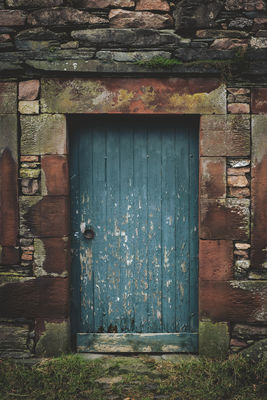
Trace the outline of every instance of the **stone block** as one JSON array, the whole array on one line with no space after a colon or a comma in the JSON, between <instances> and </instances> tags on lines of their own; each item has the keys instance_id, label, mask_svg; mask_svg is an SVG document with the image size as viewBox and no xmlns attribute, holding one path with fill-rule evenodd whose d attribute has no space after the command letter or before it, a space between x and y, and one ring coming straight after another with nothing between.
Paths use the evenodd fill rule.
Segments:
<instances>
[{"instance_id":1,"label":"stone block","mask_svg":"<svg viewBox=\"0 0 267 400\"><path fill-rule=\"evenodd\" d=\"M63 5L64 1L65 0L6 0L6 3L7 7L12 8L26 8L24 9L33 8L37 8L54 7Z\"/></svg>"},{"instance_id":2,"label":"stone block","mask_svg":"<svg viewBox=\"0 0 267 400\"><path fill-rule=\"evenodd\" d=\"M267 114L267 88L253 88L251 92L251 107L252 113L257 114Z\"/></svg>"},{"instance_id":3,"label":"stone block","mask_svg":"<svg viewBox=\"0 0 267 400\"><path fill-rule=\"evenodd\" d=\"M228 176L227 181L228 186L233 187L245 187L249 185L247 178L244 176Z\"/></svg>"},{"instance_id":4,"label":"stone block","mask_svg":"<svg viewBox=\"0 0 267 400\"><path fill-rule=\"evenodd\" d=\"M229 280L233 278L233 242L229 240L200 240L199 245L199 279L202 280L218 281L225 280Z\"/></svg>"},{"instance_id":5,"label":"stone block","mask_svg":"<svg viewBox=\"0 0 267 400\"><path fill-rule=\"evenodd\" d=\"M28 100L26 101L36 100L38 96L39 92L40 84L39 80L26 80L28 81L23 81L19 82L19 100Z\"/></svg>"},{"instance_id":6,"label":"stone block","mask_svg":"<svg viewBox=\"0 0 267 400\"><path fill-rule=\"evenodd\" d=\"M39 114L39 102L38 100L32 101L21 101L23 100L19 101L18 109L21 115L22 114L29 114L27 115Z\"/></svg>"},{"instance_id":7,"label":"stone block","mask_svg":"<svg viewBox=\"0 0 267 400\"><path fill-rule=\"evenodd\" d=\"M223 0L215 0L207 2L203 2L202 0L183 0L176 3L176 7L174 13L175 23L175 27L177 31L186 32L194 30L201 28L210 28L215 25L215 21L217 16L223 7Z\"/></svg>"},{"instance_id":8,"label":"stone block","mask_svg":"<svg viewBox=\"0 0 267 400\"><path fill-rule=\"evenodd\" d=\"M52 274L67 275L69 270L70 264L70 259L68 239L66 236L62 238L50 238L34 239L34 271L42 274L43 275L48 274Z\"/></svg>"},{"instance_id":9,"label":"stone block","mask_svg":"<svg viewBox=\"0 0 267 400\"><path fill-rule=\"evenodd\" d=\"M250 112L250 105L246 103L231 103L233 104L228 104L228 106L227 108L229 113L232 114L249 114Z\"/></svg>"},{"instance_id":10,"label":"stone block","mask_svg":"<svg viewBox=\"0 0 267 400\"><path fill-rule=\"evenodd\" d=\"M249 43L248 39L228 38L218 38L212 43L210 47L214 49L220 50L224 50L239 49L239 48L243 49L247 49Z\"/></svg>"},{"instance_id":11,"label":"stone block","mask_svg":"<svg viewBox=\"0 0 267 400\"><path fill-rule=\"evenodd\" d=\"M230 30L206 29L201 29L196 32L196 37L204 39L212 38L210 39L221 38L244 38L248 37L248 33L243 31Z\"/></svg>"},{"instance_id":12,"label":"stone block","mask_svg":"<svg viewBox=\"0 0 267 400\"><path fill-rule=\"evenodd\" d=\"M135 4L134 0L78 0L78 3L76 0L77 5L82 8L87 9L100 9L113 7L120 8L130 8L135 6Z\"/></svg>"},{"instance_id":13,"label":"stone block","mask_svg":"<svg viewBox=\"0 0 267 400\"><path fill-rule=\"evenodd\" d=\"M239 323L253 323L266 321L266 310L267 294L266 283L262 281L200 281L199 286L199 296L200 318L208 318L215 322L216 321L225 321Z\"/></svg>"},{"instance_id":14,"label":"stone block","mask_svg":"<svg viewBox=\"0 0 267 400\"><path fill-rule=\"evenodd\" d=\"M16 114L17 112L17 84L14 82L0 82L0 114L12 114L12 113Z\"/></svg>"},{"instance_id":15,"label":"stone block","mask_svg":"<svg viewBox=\"0 0 267 400\"><path fill-rule=\"evenodd\" d=\"M161 51L136 51L132 52L118 51L105 50L101 50L97 52L96 53L96 58L102 60L112 62L110 61L127 62L136 62L141 60L144 61L148 61L156 57L162 57L166 59L170 59L171 57L171 52Z\"/></svg>"},{"instance_id":16,"label":"stone block","mask_svg":"<svg viewBox=\"0 0 267 400\"><path fill-rule=\"evenodd\" d=\"M68 321L63 321L61 322L44 322L45 328L36 345L35 351L38 356L47 357L51 357L60 356L64 354L69 353L71 349L70 342L70 326Z\"/></svg>"},{"instance_id":17,"label":"stone block","mask_svg":"<svg viewBox=\"0 0 267 400\"><path fill-rule=\"evenodd\" d=\"M0 245L0 264L9 265L13 265L18 264L20 259L20 255L19 248L17 247L1 247Z\"/></svg>"},{"instance_id":18,"label":"stone block","mask_svg":"<svg viewBox=\"0 0 267 400\"><path fill-rule=\"evenodd\" d=\"M250 189L248 188L230 187L229 190L229 195L230 197L241 198L246 198L250 197Z\"/></svg>"},{"instance_id":19,"label":"stone block","mask_svg":"<svg viewBox=\"0 0 267 400\"><path fill-rule=\"evenodd\" d=\"M66 154L66 117L62 115L40 115L36 116L21 116L21 153L25 155L62 154Z\"/></svg>"},{"instance_id":20,"label":"stone block","mask_svg":"<svg viewBox=\"0 0 267 400\"><path fill-rule=\"evenodd\" d=\"M170 11L170 7L167 0L154 0L153 2L150 0L138 0L136 6L136 10L149 10L154 11L152 10L159 11Z\"/></svg>"},{"instance_id":21,"label":"stone block","mask_svg":"<svg viewBox=\"0 0 267 400\"><path fill-rule=\"evenodd\" d=\"M22 236L29 237L60 237L68 235L69 231L68 212L68 202L66 197L47 196L43 198L39 196L31 196L33 197L22 196L20 199L20 214L21 218L20 225L20 231Z\"/></svg>"},{"instance_id":22,"label":"stone block","mask_svg":"<svg viewBox=\"0 0 267 400\"><path fill-rule=\"evenodd\" d=\"M0 158L5 149L8 149L11 153L13 159L17 164L18 156L18 147L17 142L18 138L17 127L17 116L16 114L2 115L0 113ZM11 96L11 100L12 102L12 98ZM0 85L1 87L1 82Z\"/></svg>"},{"instance_id":23,"label":"stone block","mask_svg":"<svg viewBox=\"0 0 267 400\"><path fill-rule=\"evenodd\" d=\"M267 115L254 115L252 118L252 171L251 169L252 177L251 185L252 199L252 243L251 254L252 268L258 268L267 267L267 254L266 250L267 244L267 232L266 228L267 222L266 206L267 200L267 137L266 133L267 119Z\"/></svg>"},{"instance_id":24,"label":"stone block","mask_svg":"<svg viewBox=\"0 0 267 400\"><path fill-rule=\"evenodd\" d=\"M41 108L42 112L55 113L118 113L122 112L132 114L153 114L162 113L185 114L222 114L226 112L226 91L224 86L217 79L193 79L169 78L158 79L148 78L137 78L133 79L123 78L115 79L103 78L101 79L94 78L90 79L77 79L73 80L67 79L45 79L42 81Z\"/></svg>"},{"instance_id":25,"label":"stone block","mask_svg":"<svg viewBox=\"0 0 267 400\"><path fill-rule=\"evenodd\" d=\"M10 283L0 286L0 300L1 306L0 317L33 319L38 318L47 318L51 319L66 318L69 312L68 301L69 303L69 283L67 278L54 278L42 277L25 280L22 282Z\"/></svg>"},{"instance_id":26,"label":"stone block","mask_svg":"<svg viewBox=\"0 0 267 400\"><path fill-rule=\"evenodd\" d=\"M237 157L250 155L250 115L219 115L207 116L205 115L201 117L200 132L200 156L232 156Z\"/></svg>"},{"instance_id":27,"label":"stone block","mask_svg":"<svg viewBox=\"0 0 267 400\"><path fill-rule=\"evenodd\" d=\"M6 27L10 26L15 27L15 26L20 27L24 25L25 25L26 21L27 14L23 11L19 10L0 10L0 26Z\"/></svg>"},{"instance_id":28,"label":"stone block","mask_svg":"<svg viewBox=\"0 0 267 400\"><path fill-rule=\"evenodd\" d=\"M54 41L52 40L57 41L67 40L69 36L64 32L55 32L43 27L38 27L36 28L29 28L25 30L20 31L15 37L16 41Z\"/></svg>"},{"instance_id":29,"label":"stone block","mask_svg":"<svg viewBox=\"0 0 267 400\"><path fill-rule=\"evenodd\" d=\"M110 26L116 28L141 28L148 29L146 28L156 29L160 29L171 28L173 25L173 21L172 17L168 14L155 14L151 12L146 11L140 12L142 11L128 11L121 9L113 9L109 13Z\"/></svg>"},{"instance_id":30,"label":"stone block","mask_svg":"<svg viewBox=\"0 0 267 400\"><path fill-rule=\"evenodd\" d=\"M30 26L73 26L77 25L88 26L88 25L93 27L105 24L104 25L108 23L107 18L97 16L86 11L78 10L73 8L67 7L58 8L46 8L37 10L32 12L28 17L27 21Z\"/></svg>"},{"instance_id":31,"label":"stone block","mask_svg":"<svg viewBox=\"0 0 267 400\"><path fill-rule=\"evenodd\" d=\"M210 321L200 321L199 328L199 355L202 356L214 359L224 359L228 357L229 351L230 341L230 337L228 325L226 322L220 322L214 323Z\"/></svg>"},{"instance_id":32,"label":"stone block","mask_svg":"<svg viewBox=\"0 0 267 400\"><path fill-rule=\"evenodd\" d=\"M28 347L29 341L29 326L26 324L20 324L14 321L10 320L0 321L0 358L28 358L32 356L31 352Z\"/></svg>"},{"instance_id":33,"label":"stone block","mask_svg":"<svg viewBox=\"0 0 267 400\"><path fill-rule=\"evenodd\" d=\"M226 159L222 157L200 157L200 196L203 198L215 199L216 198L226 198Z\"/></svg>"},{"instance_id":34,"label":"stone block","mask_svg":"<svg viewBox=\"0 0 267 400\"><path fill-rule=\"evenodd\" d=\"M233 240L248 240L250 232L250 201L247 199L236 199L226 198L228 199L210 200L202 199L200 203L200 238L212 240L218 239Z\"/></svg>"},{"instance_id":35,"label":"stone block","mask_svg":"<svg viewBox=\"0 0 267 400\"><path fill-rule=\"evenodd\" d=\"M41 158L42 178L42 195L69 195L69 185L68 164L66 156L48 155Z\"/></svg>"}]
</instances>

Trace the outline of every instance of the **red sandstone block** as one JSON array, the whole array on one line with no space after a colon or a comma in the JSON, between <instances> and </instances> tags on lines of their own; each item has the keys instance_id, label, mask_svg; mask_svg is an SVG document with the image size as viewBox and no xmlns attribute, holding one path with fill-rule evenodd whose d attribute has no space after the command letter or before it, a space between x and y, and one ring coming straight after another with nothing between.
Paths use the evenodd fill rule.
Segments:
<instances>
[{"instance_id":1,"label":"red sandstone block","mask_svg":"<svg viewBox=\"0 0 267 400\"><path fill-rule=\"evenodd\" d=\"M69 183L68 166L67 157L58 155L46 155L41 158L41 167L43 171L45 178L45 184L46 188L45 189L48 195L68 195L69 191Z\"/></svg>"},{"instance_id":2,"label":"red sandstone block","mask_svg":"<svg viewBox=\"0 0 267 400\"><path fill-rule=\"evenodd\" d=\"M200 196L203 198L226 198L226 159L222 157L200 157Z\"/></svg>"},{"instance_id":3,"label":"red sandstone block","mask_svg":"<svg viewBox=\"0 0 267 400\"><path fill-rule=\"evenodd\" d=\"M0 254L0 263L6 265L14 265L19 263L19 249L16 247L2 247L2 250Z\"/></svg>"},{"instance_id":4,"label":"red sandstone block","mask_svg":"<svg viewBox=\"0 0 267 400\"><path fill-rule=\"evenodd\" d=\"M19 100L23 100L32 101L37 99L39 91L40 84L39 80L27 80L29 81L25 81L19 82Z\"/></svg>"},{"instance_id":5,"label":"red sandstone block","mask_svg":"<svg viewBox=\"0 0 267 400\"><path fill-rule=\"evenodd\" d=\"M229 195L232 197L239 198L246 198L250 196L250 189L248 188L230 187L229 191Z\"/></svg>"},{"instance_id":6,"label":"red sandstone block","mask_svg":"<svg viewBox=\"0 0 267 400\"><path fill-rule=\"evenodd\" d=\"M244 176L228 176L227 180L227 184L232 187L244 187L248 186L248 181L246 177Z\"/></svg>"},{"instance_id":7,"label":"red sandstone block","mask_svg":"<svg viewBox=\"0 0 267 400\"><path fill-rule=\"evenodd\" d=\"M264 310L264 305L267 301L267 292L265 282L246 282L234 281L230 282L224 281L200 281L199 286L199 296L200 318L209 318L213 321L219 321L240 322L244 323L249 322L255 322L264 320L267 316Z\"/></svg>"},{"instance_id":8,"label":"red sandstone block","mask_svg":"<svg viewBox=\"0 0 267 400\"><path fill-rule=\"evenodd\" d=\"M228 240L200 240L199 245L199 280L209 280L213 281L222 280L229 280L233 278L232 268L233 262L233 242Z\"/></svg>"},{"instance_id":9,"label":"red sandstone block","mask_svg":"<svg viewBox=\"0 0 267 400\"><path fill-rule=\"evenodd\" d=\"M0 10L0 26L21 26L25 25L26 19L27 14L24 12L20 10Z\"/></svg>"},{"instance_id":10,"label":"red sandstone block","mask_svg":"<svg viewBox=\"0 0 267 400\"><path fill-rule=\"evenodd\" d=\"M1 306L0 311L0 317L17 318L27 318L31 319L36 318L67 318L69 311L68 302L69 304L69 283L67 278L49 278L43 277L41 278L34 279L21 283L10 283L0 287L0 302Z\"/></svg>"},{"instance_id":11,"label":"red sandstone block","mask_svg":"<svg viewBox=\"0 0 267 400\"><path fill-rule=\"evenodd\" d=\"M253 88L252 90L251 99L252 103L251 105L252 113L257 114L267 114L267 88Z\"/></svg>"},{"instance_id":12,"label":"red sandstone block","mask_svg":"<svg viewBox=\"0 0 267 400\"><path fill-rule=\"evenodd\" d=\"M232 175L236 176L240 175L244 175L248 173L250 173L250 168L245 168L246 167L242 168L228 168L227 171L227 175Z\"/></svg>"},{"instance_id":13,"label":"red sandstone block","mask_svg":"<svg viewBox=\"0 0 267 400\"><path fill-rule=\"evenodd\" d=\"M21 257L21 260L26 261L31 261L33 258L33 254L31 253L32 254L23 253Z\"/></svg>"},{"instance_id":14,"label":"red sandstone block","mask_svg":"<svg viewBox=\"0 0 267 400\"><path fill-rule=\"evenodd\" d=\"M44 197L37 203L30 208L25 216L25 222L27 226L31 227L31 230L36 237L62 237L68 235L69 231L69 226L68 217L69 213L68 200L67 198L62 196L61 197L47 196Z\"/></svg>"},{"instance_id":15,"label":"red sandstone block","mask_svg":"<svg viewBox=\"0 0 267 400\"><path fill-rule=\"evenodd\" d=\"M120 9L111 10L109 14L110 26L116 28L149 28L158 29L171 28L173 25L173 18L168 14L156 14L151 12L145 11L128 11Z\"/></svg>"},{"instance_id":16,"label":"red sandstone block","mask_svg":"<svg viewBox=\"0 0 267 400\"><path fill-rule=\"evenodd\" d=\"M170 9L170 7L167 1L165 0L156 0L150 1L152 0L139 0L137 1L136 10L143 10L169 11Z\"/></svg>"},{"instance_id":17,"label":"red sandstone block","mask_svg":"<svg viewBox=\"0 0 267 400\"><path fill-rule=\"evenodd\" d=\"M3 246L16 246L17 241L18 227L18 204L17 181L17 166L15 162L9 149L5 149L0 158L0 227L0 244Z\"/></svg>"},{"instance_id":18,"label":"red sandstone block","mask_svg":"<svg viewBox=\"0 0 267 400\"><path fill-rule=\"evenodd\" d=\"M246 114L250 113L250 105L246 103L230 103L232 104L228 104L228 112L231 114Z\"/></svg>"},{"instance_id":19,"label":"red sandstone block","mask_svg":"<svg viewBox=\"0 0 267 400\"><path fill-rule=\"evenodd\" d=\"M250 210L249 212L250 201L247 199L229 199L209 200L201 199L200 204L200 238L213 240L217 239L236 240L248 240L249 234Z\"/></svg>"},{"instance_id":20,"label":"red sandstone block","mask_svg":"<svg viewBox=\"0 0 267 400\"><path fill-rule=\"evenodd\" d=\"M237 157L250 155L250 117L247 115L205 115L201 117L200 124L200 156L232 156Z\"/></svg>"},{"instance_id":21,"label":"red sandstone block","mask_svg":"<svg viewBox=\"0 0 267 400\"><path fill-rule=\"evenodd\" d=\"M39 157L37 156L21 156L20 159L21 162L37 162L39 161Z\"/></svg>"},{"instance_id":22,"label":"red sandstone block","mask_svg":"<svg viewBox=\"0 0 267 400\"><path fill-rule=\"evenodd\" d=\"M70 261L68 238L45 238L41 240L45 249L45 258L43 266L44 270L48 273L55 273L60 274L66 271L69 271Z\"/></svg>"}]
</instances>

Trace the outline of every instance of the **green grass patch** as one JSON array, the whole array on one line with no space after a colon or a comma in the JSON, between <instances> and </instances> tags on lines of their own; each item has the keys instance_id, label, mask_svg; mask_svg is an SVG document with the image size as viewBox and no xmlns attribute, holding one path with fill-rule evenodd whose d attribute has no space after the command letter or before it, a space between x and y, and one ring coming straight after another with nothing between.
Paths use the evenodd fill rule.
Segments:
<instances>
[{"instance_id":1,"label":"green grass patch","mask_svg":"<svg viewBox=\"0 0 267 400\"><path fill-rule=\"evenodd\" d=\"M176 362L156 361L148 357L118 357L88 361L83 360L77 354L44 361L37 365L30 367L9 361L0 361L0 400L16 399L41 400L96 400L109 399L148 400L152 399L185 400L266 400L266 376L267 364L265 360L256 363L240 358L223 361L218 361L203 359Z\"/></svg>"}]
</instances>

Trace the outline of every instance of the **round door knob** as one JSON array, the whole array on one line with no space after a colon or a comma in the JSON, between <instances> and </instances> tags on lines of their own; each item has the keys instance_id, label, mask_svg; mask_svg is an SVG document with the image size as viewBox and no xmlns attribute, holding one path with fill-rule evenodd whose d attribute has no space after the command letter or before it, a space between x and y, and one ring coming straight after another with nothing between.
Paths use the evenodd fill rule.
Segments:
<instances>
[{"instance_id":1,"label":"round door knob","mask_svg":"<svg viewBox=\"0 0 267 400\"><path fill-rule=\"evenodd\" d=\"M86 228L83 233L84 238L88 240L92 240L95 236L95 234L92 228Z\"/></svg>"}]
</instances>

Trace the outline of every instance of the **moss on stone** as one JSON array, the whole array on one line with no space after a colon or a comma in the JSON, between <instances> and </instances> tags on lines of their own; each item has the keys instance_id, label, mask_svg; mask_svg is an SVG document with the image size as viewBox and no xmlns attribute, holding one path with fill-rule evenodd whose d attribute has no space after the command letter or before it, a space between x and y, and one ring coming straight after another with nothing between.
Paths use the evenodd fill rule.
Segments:
<instances>
[{"instance_id":1,"label":"moss on stone","mask_svg":"<svg viewBox=\"0 0 267 400\"><path fill-rule=\"evenodd\" d=\"M45 323L45 332L41 336L39 340L36 345L36 349L35 350L37 355L46 357L57 356L71 352L70 351L70 334L69 323L66 321L59 323Z\"/></svg>"},{"instance_id":2,"label":"moss on stone","mask_svg":"<svg viewBox=\"0 0 267 400\"><path fill-rule=\"evenodd\" d=\"M222 322L214 323L210 321L201 321L199 328L199 354L202 356L208 357L216 359L223 359L228 356L230 339L229 334L228 324L226 322Z\"/></svg>"}]
</instances>

